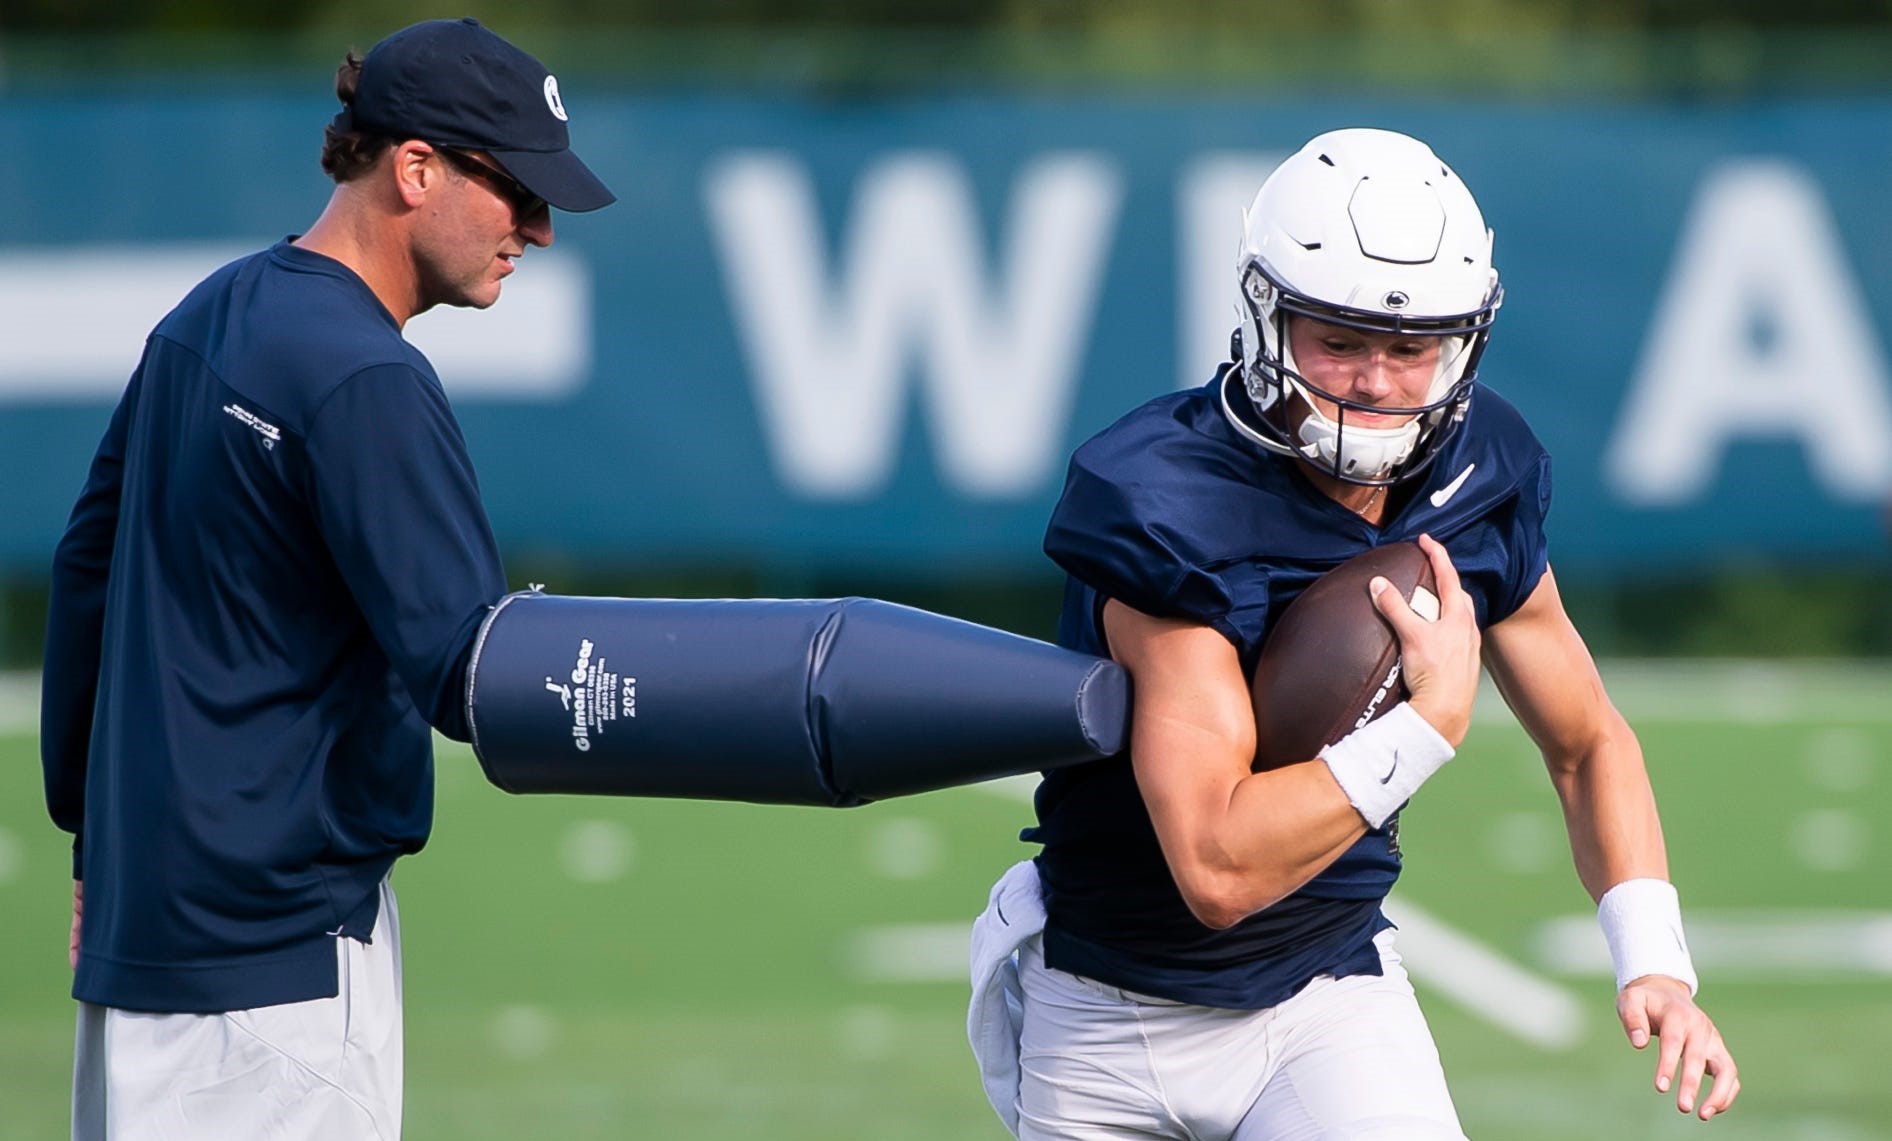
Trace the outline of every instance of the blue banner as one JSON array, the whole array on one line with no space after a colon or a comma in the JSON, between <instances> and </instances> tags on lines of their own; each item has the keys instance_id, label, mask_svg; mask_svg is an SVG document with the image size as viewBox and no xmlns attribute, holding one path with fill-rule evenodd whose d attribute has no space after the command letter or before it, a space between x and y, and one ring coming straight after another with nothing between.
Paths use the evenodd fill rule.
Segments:
<instances>
[{"instance_id":1,"label":"blue banner","mask_svg":"<svg viewBox=\"0 0 1892 1141\"><path fill-rule=\"evenodd\" d=\"M909 571L1042 567L1039 538L1071 447L1149 395L1209 377L1233 325L1239 212L1275 161L1321 129L1370 123L1422 136L1465 177L1485 210L1508 295L1482 373L1528 415L1556 458L1552 558L1571 567L1679 566L1756 555L1862 560L1883 557L1882 511L1892 480L1892 220L1880 199L1892 179L1892 101L1791 102L1723 108L1618 105L1500 108L1456 104L939 95L856 103L758 96L591 94L567 91L575 144L622 200L600 214L559 218L555 247L527 254L494 310L423 315L408 331L436 362L458 409L506 553L694 564L720 559ZM0 287L0 569L42 572L145 330L214 265L308 225L328 197L315 157L329 109L321 98L113 95L0 99Z\"/></svg>"}]
</instances>

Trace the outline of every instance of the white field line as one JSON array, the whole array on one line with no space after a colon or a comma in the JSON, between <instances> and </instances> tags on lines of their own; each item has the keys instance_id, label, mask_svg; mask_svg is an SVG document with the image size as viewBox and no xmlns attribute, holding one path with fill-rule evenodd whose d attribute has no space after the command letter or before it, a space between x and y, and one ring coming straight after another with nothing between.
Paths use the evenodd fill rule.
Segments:
<instances>
[{"instance_id":1,"label":"white field line","mask_svg":"<svg viewBox=\"0 0 1892 1141\"><path fill-rule=\"evenodd\" d=\"M1389 898L1382 910L1398 926L1397 945L1407 970L1422 991L1430 991L1453 1002L1479 1018L1521 1040L1547 1051L1565 1051L1580 1042L1584 1029L1580 1003L1574 994L1517 964L1477 940L1457 930L1403 898Z\"/></svg>"},{"instance_id":2,"label":"white field line","mask_svg":"<svg viewBox=\"0 0 1892 1141\"><path fill-rule=\"evenodd\" d=\"M871 982L917 983L959 982L969 987L971 922L891 925L866 928L850 933L842 948L843 969L853 978Z\"/></svg>"},{"instance_id":3,"label":"white field line","mask_svg":"<svg viewBox=\"0 0 1892 1141\"><path fill-rule=\"evenodd\" d=\"M1717 981L1820 982L1849 978L1892 976L1892 912L1806 910L1701 910L1688 913L1685 923L1692 958L1699 970ZM1613 971L1606 944L1593 916L1583 915L1550 919L1539 926L1533 939L1536 956L1546 969L1564 974L1610 976Z\"/></svg>"},{"instance_id":4,"label":"white field line","mask_svg":"<svg viewBox=\"0 0 1892 1141\"><path fill-rule=\"evenodd\" d=\"M0 734L30 733L37 729L40 678L37 673L25 672L0 673Z\"/></svg>"}]
</instances>

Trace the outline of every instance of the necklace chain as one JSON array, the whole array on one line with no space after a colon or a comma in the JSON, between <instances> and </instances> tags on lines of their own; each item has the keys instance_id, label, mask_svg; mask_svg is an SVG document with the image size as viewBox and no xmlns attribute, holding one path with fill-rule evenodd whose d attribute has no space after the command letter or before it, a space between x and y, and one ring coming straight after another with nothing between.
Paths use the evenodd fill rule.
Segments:
<instances>
[{"instance_id":1,"label":"necklace chain","mask_svg":"<svg viewBox=\"0 0 1892 1141\"><path fill-rule=\"evenodd\" d=\"M1357 509L1359 514L1363 516L1369 515L1380 501L1385 489L1385 485L1375 485L1370 493Z\"/></svg>"}]
</instances>

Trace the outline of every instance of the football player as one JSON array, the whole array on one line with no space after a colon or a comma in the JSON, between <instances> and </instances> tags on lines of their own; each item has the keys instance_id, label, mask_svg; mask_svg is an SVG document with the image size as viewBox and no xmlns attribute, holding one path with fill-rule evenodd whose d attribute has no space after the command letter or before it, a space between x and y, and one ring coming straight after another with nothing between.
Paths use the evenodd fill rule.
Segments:
<instances>
[{"instance_id":1,"label":"football player","mask_svg":"<svg viewBox=\"0 0 1892 1141\"><path fill-rule=\"evenodd\" d=\"M972 1035L994 1106L1019 1138L1454 1139L1464 1136L1381 904L1399 874L1398 810L1464 738L1481 660L1540 749L1564 809L1578 874L1596 900L1617 973L1617 1013L1635 1048L1659 1041L1655 1086L1703 1121L1729 1109L1740 1087L1735 1065L1714 1024L1700 1008L1653 796L1636 737L1607 697L1586 647L1565 613L1545 552L1550 460L1517 411L1476 377L1502 297L1489 232L1468 188L1421 142L1389 131L1348 129L1317 136L1266 180L1248 213L1237 268L1240 326L1230 361L1207 386L1150 400L1077 450L1044 545L1069 576L1059 641L1125 664L1137 689L1128 753L1047 775L1036 796L1038 856L1007 873L975 931ZM1373 600L1401 638L1411 699L1305 762L1253 773L1256 734L1246 678L1275 619L1312 580L1368 547L1417 539L1432 560L1443 606L1436 622L1422 621L1379 579Z\"/></svg>"}]
</instances>

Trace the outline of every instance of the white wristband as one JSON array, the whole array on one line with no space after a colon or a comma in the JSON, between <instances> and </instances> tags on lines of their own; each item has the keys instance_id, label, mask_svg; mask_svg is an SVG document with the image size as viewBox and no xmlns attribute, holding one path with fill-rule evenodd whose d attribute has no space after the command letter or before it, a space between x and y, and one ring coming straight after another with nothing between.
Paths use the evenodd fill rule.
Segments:
<instances>
[{"instance_id":1,"label":"white wristband","mask_svg":"<svg viewBox=\"0 0 1892 1141\"><path fill-rule=\"evenodd\" d=\"M1403 701L1378 718L1324 749L1322 757L1352 804L1370 826L1381 828L1429 777L1454 756L1454 748L1408 703Z\"/></svg>"},{"instance_id":2,"label":"white wristband","mask_svg":"<svg viewBox=\"0 0 1892 1141\"><path fill-rule=\"evenodd\" d=\"M1626 879L1605 892L1598 904L1598 919L1608 943L1619 992L1632 980L1649 975L1663 975L1685 982L1692 996L1698 989L1698 980L1684 937L1677 890L1667 881L1651 878Z\"/></svg>"}]
</instances>

